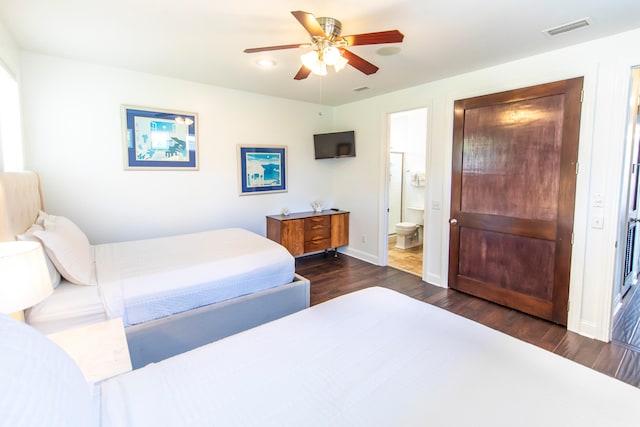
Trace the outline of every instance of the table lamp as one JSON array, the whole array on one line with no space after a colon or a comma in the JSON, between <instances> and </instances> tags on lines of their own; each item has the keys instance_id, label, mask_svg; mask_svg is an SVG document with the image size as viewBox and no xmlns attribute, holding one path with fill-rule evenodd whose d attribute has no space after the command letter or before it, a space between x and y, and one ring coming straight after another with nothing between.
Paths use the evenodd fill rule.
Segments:
<instances>
[{"instance_id":1,"label":"table lamp","mask_svg":"<svg viewBox=\"0 0 640 427\"><path fill-rule=\"evenodd\" d=\"M5 313L18 320L24 322L24 315L23 310L32 306L41 301L53 292L52 284L47 267L44 253L40 243L33 241L12 241L8 242L0 242L0 312Z\"/></svg>"}]
</instances>

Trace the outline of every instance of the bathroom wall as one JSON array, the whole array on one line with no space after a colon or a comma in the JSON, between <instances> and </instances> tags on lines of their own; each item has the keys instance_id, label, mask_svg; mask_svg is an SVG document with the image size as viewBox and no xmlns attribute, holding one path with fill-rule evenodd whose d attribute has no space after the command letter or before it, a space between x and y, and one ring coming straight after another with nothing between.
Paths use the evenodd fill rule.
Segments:
<instances>
[{"instance_id":1,"label":"bathroom wall","mask_svg":"<svg viewBox=\"0 0 640 427\"><path fill-rule=\"evenodd\" d=\"M424 208L426 153L427 113L426 108L412 110L390 114L390 152L395 153L404 153L404 166L402 176L402 198L401 221L418 222L422 223L420 216L424 212L406 208ZM398 198L390 192L389 203L390 212L399 207L396 206ZM390 233L394 232L396 221L392 221L392 217L390 214L389 224Z\"/></svg>"}]
</instances>

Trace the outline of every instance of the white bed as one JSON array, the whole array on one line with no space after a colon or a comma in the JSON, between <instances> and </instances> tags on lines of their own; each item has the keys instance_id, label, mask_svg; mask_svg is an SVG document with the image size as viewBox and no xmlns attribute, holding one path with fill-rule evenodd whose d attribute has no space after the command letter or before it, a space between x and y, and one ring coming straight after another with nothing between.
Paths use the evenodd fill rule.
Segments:
<instances>
[{"instance_id":1,"label":"white bed","mask_svg":"<svg viewBox=\"0 0 640 427\"><path fill-rule=\"evenodd\" d=\"M65 425L142 426L393 426L625 426L638 425L634 408L640 400L640 390L571 361L441 309L387 289L371 288L335 299L138 370L101 382L91 393L76 367L54 345L5 317L0 320L0 333L7 338L0 342L0 357L3 361L0 385L6 398L0 401L0 413L9 414L8 424L19 425L24 410L51 424L54 419ZM16 372L29 373L21 377Z\"/></svg>"},{"instance_id":2,"label":"white bed","mask_svg":"<svg viewBox=\"0 0 640 427\"><path fill-rule=\"evenodd\" d=\"M127 335L134 368L179 353L239 331L302 309L309 306L309 281L295 274L295 260L285 248L270 240L246 230L235 228L134 241L113 243L91 246L81 230L66 218L43 213L38 177L34 172L0 173L0 201L3 208L0 214L0 240L36 239L42 242L62 277L52 296L26 312L26 321L44 333L50 333L111 318L122 318L127 328Z\"/></svg>"},{"instance_id":3,"label":"white bed","mask_svg":"<svg viewBox=\"0 0 640 427\"><path fill-rule=\"evenodd\" d=\"M95 263L96 286L81 286L63 280L63 288L57 287L53 296L28 311L27 322L45 333L57 332L71 326L78 326L102 314L102 318L122 318L126 327L131 326L289 283L295 275L293 257L281 246L252 232L238 228L225 229L150 239L96 245L92 247Z\"/></svg>"}]
</instances>

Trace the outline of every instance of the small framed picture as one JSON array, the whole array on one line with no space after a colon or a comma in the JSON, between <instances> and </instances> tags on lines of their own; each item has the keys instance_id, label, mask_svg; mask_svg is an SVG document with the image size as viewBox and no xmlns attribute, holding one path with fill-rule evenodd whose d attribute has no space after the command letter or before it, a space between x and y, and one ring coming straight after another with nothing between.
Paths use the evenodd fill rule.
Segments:
<instances>
[{"instance_id":1,"label":"small framed picture","mask_svg":"<svg viewBox=\"0 0 640 427\"><path fill-rule=\"evenodd\" d=\"M239 145L238 150L239 185L240 195L260 194L287 191L287 146L249 146Z\"/></svg>"},{"instance_id":2,"label":"small framed picture","mask_svg":"<svg viewBox=\"0 0 640 427\"><path fill-rule=\"evenodd\" d=\"M125 169L138 170L198 170L198 142L197 127L198 117L196 113L122 105L123 123L123 136Z\"/></svg>"}]
</instances>

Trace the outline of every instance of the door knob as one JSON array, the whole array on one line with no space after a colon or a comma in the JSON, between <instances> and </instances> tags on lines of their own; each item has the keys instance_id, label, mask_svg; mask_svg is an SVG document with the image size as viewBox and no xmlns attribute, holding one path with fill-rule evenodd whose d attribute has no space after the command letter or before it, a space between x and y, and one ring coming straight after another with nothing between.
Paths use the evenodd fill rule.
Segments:
<instances>
[{"instance_id":1,"label":"door knob","mask_svg":"<svg viewBox=\"0 0 640 427\"><path fill-rule=\"evenodd\" d=\"M632 223L636 223L640 222L640 219L633 218L629 218L629 222Z\"/></svg>"},{"instance_id":2,"label":"door knob","mask_svg":"<svg viewBox=\"0 0 640 427\"><path fill-rule=\"evenodd\" d=\"M450 224L455 225L458 223L457 219L453 218L454 219L450 219Z\"/></svg>"}]
</instances>

